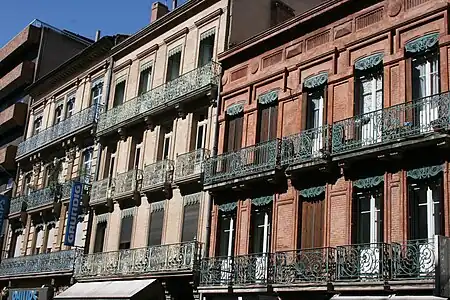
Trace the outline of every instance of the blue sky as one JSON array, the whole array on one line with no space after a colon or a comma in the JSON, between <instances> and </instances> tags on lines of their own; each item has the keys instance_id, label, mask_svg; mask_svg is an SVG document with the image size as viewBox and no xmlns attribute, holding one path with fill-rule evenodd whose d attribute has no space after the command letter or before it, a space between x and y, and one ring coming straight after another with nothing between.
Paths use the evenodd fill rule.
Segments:
<instances>
[{"instance_id":1,"label":"blue sky","mask_svg":"<svg viewBox=\"0 0 450 300\"><path fill-rule=\"evenodd\" d=\"M101 30L103 35L111 35L117 33L131 34L146 26L149 22L151 5L154 0L127 0L123 1L115 0L3 0L0 12L0 48L4 45L31 22L35 19L39 19L44 22L59 28L69 30L94 39L96 30ZM159 0L163 3L167 2L168 6L170 7L172 0Z\"/></svg>"}]
</instances>

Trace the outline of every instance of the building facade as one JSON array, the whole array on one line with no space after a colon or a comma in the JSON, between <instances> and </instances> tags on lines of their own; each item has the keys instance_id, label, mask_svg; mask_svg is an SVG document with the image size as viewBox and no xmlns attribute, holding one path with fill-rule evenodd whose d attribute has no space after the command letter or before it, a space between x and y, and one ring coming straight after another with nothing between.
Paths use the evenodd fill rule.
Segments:
<instances>
[{"instance_id":1,"label":"building facade","mask_svg":"<svg viewBox=\"0 0 450 300\"><path fill-rule=\"evenodd\" d=\"M223 69L221 99L218 108L218 155L209 158L204 164L204 189L213 195L209 256L201 261L199 291L208 299L253 299L265 297L283 299L359 299L364 296L380 299L424 296L428 299L448 296L447 288L449 216L448 154L449 104L449 60L448 1L407 0L363 1L339 0L326 2L277 26L251 38L218 56Z\"/></svg>"},{"instance_id":2,"label":"building facade","mask_svg":"<svg viewBox=\"0 0 450 300\"><path fill-rule=\"evenodd\" d=\"M120 36L110 37L106 36L89 46L37 80L26 89L30 99L28 120L23 141L18 145L16 157L18 168L16 192L10 203L5 242L5 255L0 263L0 286L10 298L24 297L36 293L43 298L52 298L54 293L59 293L73 283L72 277L76 257L83 253L89 213L88 199L96 162L96 154L93 134L101 107L102 97L105 93L107 73L107 57L111 48L124 38ZM65 240L70 213L68 207L74 183L82 183L80 213L75 216L76 237L71 246Z\"/></svg>"}]
</instances>

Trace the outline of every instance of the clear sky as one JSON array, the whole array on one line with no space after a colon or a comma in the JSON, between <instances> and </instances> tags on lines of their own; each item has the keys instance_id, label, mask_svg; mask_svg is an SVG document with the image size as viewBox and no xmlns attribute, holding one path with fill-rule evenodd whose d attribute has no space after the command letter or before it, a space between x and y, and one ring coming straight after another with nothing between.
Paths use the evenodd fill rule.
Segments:
<instances>
[{"instance_id":1,"label":"clear sky","mask_svg":"<svg viewBox=\"0 0 450 300\"><path fill-rule=\"evenodd\" d=\"M0 11L0 48L30 23L33 19L37 19L61 29L66 29L88 37L94 39L96 30L101 30L102 35L112 35L118 33L131 34L148 25L150 17L150 10L153 0L36 0L3 0ZM170 7L172 0L160 0L160 2L165 3Z\"/></svg>"}]
</instances>

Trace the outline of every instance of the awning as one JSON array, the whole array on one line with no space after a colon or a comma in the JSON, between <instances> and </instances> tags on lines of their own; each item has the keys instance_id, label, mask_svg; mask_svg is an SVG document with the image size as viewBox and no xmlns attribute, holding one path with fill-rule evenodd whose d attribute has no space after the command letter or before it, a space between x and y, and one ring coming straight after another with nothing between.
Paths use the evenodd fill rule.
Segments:
<instances>
[{"instance_id":1,"label":"awning","mask_svg":"<svg viewBox=\"0 0 450 300\"><path fill-rule=\"evenodd\" d=\"M336 295L331 298L331 299L342 300L448 300L445 298L433 296L412 296L414 295L408 296L399 296L395 295L379 296L346 296Z\"/></svg>"},{"instance_id":2,"label":"awning","mask_svg":"<svg viewBox=\"0 0 450 300\"><path fill-rule=\"evenodd\" d=\"M62 293L54 297L54 299L66 300L71 299L139 299L141 294L144 298L149 299L150 294L156 294L160 291L157 287L153 292L153 287L156 286L155 279L150 279L148 280L134 280L114 281L92 282L87 282L77 283Z\"/></svg>"}]
</instances>

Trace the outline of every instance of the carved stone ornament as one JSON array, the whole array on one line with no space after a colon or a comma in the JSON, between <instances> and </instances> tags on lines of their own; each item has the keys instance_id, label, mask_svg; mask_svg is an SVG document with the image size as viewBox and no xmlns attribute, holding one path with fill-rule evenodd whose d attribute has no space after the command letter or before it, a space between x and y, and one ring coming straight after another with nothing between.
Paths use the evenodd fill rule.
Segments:
<instances>
[{"instance_id":1,"label":"carved stone ornament","mask_svg":"<svg viewBox=\"0 0 450 300\"><path fill-rule=\"evenodd\" d=\"M258 102L263 105L272 103L277 101L278 99L278 95L279 91L277 90L273 90L268 92L267 92L258 96Z\"/></svg>"},{"instance_id":2,"label":"carved stone ornament","mask_svg":"<svg viewBox=\"0 0 450 300\"><path fill-rule=\"evenodd\" d=\"M388 2L388 13L389 17L394 17L398 15L401 11L402 7L402 0L392 0Z\"/></svg>"},{"instance_id":3,"label":"carved stone ornament","mask_svg":"<svg viewBox=\"0 0 450 300\"><path fill-rule=\"evenodd\" d=\"M316 88L325 84L327 84L326 83L328 79L328 73L326 72L321 72L321 73L307 77L304 81L304 87L310 89Z\"/></svg>"},{"instance_id":4,"label":"carved stone ornament","mask_svg":"<svg viewBox=\"0 0 450 300\"><path fill-rule=\"evenodd\" d=\"M432 166L420 168L415 169L407 171L407 177L418 180L419 179L427 179L433 177L437 175L444 170L443 165L435 165L437 166Z\"/></svg>"},{"instance_id":5,"label":"carved stone ornament","mask_svg":"<svg viewBox=\"0 0 450 300\"><path fill-rule=\"evenodd\" d=\"M377 53L375 54L361 58L355 61L355 69L362 71L364 71L375 67L381 64L383 60L384 54L385 53Z\"/></svg>"},{"instance_id":6,"label":"carved stone ornament","mask_svg":"<svg viewBox=\"0 0 450 300\"><path fill-rule=\"evenodd\" d=\"M428 34L410 41L406 43L405 48L406 52L413 53L417 53L424 52L429 50L437 44L439 39L439 33L431 33L433 34Z\"/></svg>"},{"instance_id":7,"label":"carved stone ornament","mask_svg":"<svg viewBox=\"0 0 450 300\"><path fill-rule=\"evenodd\" d=\"M325 186L317 186L319 187L314 187L301 190L300 191L300 195L305 198L312 198L320 196L321 194L325 192L326 188Z\"/></svg>"},{"instance_id":8,"label":"carved stone ornament","mask_svg":"<svg viewBox=\"0 0 450 300\"><path fill-rule=\"evenodd\" d=\"M250 66L250 71L253 75L254 74L258 71L259 67L259 62L257 61L255 61L251 63Z\"/></svg>"},{"instance_id":9,"label":"carved stone ornament","mask_svg":"<svg viewBox=\"0 0 450 300\"><path fill-rule=\"evenodd\" d=\"M376 176L360 179L356 180L353 182L353 186L362 189L368 189L377 186L383 182L384 180L384 176L382 175L378 176Z\"/></svg>"},{"instance_id":10,"label":"carved stone ornament","mask_svg":"<svg viewBox=\"0 0 450 300\"><path fill-rule=\"evenodd\" d=\"M234 116L239 114L243 112L244 110L244 102L239 102L241 103L236 103L229 106L226 110L226 114L230 116Z\"/></svg>"},{"instance_id":11,"label":"carved stone ornament","mask_svg":"<svg viewBox=\"0 0 450 300\"><path fill-rule=\"evenodd\" d=\"M266 196L260 197L253 199L252 199L251 203L256 206L263 206L267 205L273 201L273 195L269 196Z\"/></svg>"},{"instance_id":12,"label":"carved stone ornament","mask_svg":"<svg viewBox=\"0 0 450 300\"><path fill-rule=\"evenodd\" d=\"M236 202L232 202L228 203L222 204L218 206L218 209L223 212L229 212L237 208L238 203Z\"/></svg>"}]
</instances>

